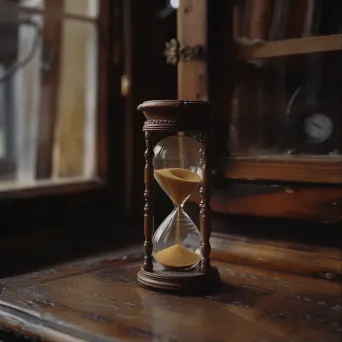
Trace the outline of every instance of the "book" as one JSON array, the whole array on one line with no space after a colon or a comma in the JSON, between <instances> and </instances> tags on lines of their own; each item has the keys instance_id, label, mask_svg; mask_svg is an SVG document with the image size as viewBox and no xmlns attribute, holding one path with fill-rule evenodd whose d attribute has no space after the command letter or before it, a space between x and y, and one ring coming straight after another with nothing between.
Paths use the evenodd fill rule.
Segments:
<instances>
[{"instance_id":1,"label":"book","mask_svg":"<svg viewBox=\"0 0 342 342\"><path fill-rule=\"evenodd\" d=\"M285 39L286 37L288 21L289 12L291 0L275 0L273 6L271 22L269 32L268 38L272 41ZM301 0L296 0L299 1Z\"/></svg>"},{"instance_id":2,"label":"book","mask_svg":"<svg viewBox=\"0 0 342 342\"><path fill-rule=\"evenodd\" d=\"M272 0L249 0L250 4L249 5L249 21L248 38L252 39L256 39L267 40L270 21L272 13Z\"/></svg>"},{"instance_id":3,"label":"book","mask_svg":"<svg viewBox=\"0 0 342 342\"><path fill-rule=\"evenodd\" d=\"M301 36L303 37L307 37L312 35L313 31L313 25L315 10L315 0L306 0L306 6L305 10L306 10L303 22L305 22L304 23Z\"/></svg>"},{"instance_id":4,"label":"book","mask_svg":"<svg viewBox=\"0 0 342 342\"><path fill-rule=\"evenodd\" d=\"M289 13L291 17L291 22L288 26L287 38L298 38L305 37L310 35L314 9L315 0L291 0L290 6Z\"/></svg>"},{"instance_id":5,"label":"book","mask_svg":"<svg viewBox=\"0 0 342 342\"><path fill-rule=\"evenodd\" d=\"M250 27L250 23L252 7L252 1L254 0L247 0L245 5L243 17L243 29L242 36L245 38L249 38Z\"/></svg>"},{"instance_id":6,"label":"book","mask_svg":"<svg viewBox=\"0 0 342 342\"><path fill-rule=\"evenodd\" d=\"M324 9L323 5L326 5L327 2L322 0L314 0L314 5L312 11L312 17L311 22L308 23L309 27L304 29L306 29L305 33L309 36L315 36L320 34L324 31L321 30L323 29L322 24L322 18L324 13Z\"/></svg>"}]
</instances>

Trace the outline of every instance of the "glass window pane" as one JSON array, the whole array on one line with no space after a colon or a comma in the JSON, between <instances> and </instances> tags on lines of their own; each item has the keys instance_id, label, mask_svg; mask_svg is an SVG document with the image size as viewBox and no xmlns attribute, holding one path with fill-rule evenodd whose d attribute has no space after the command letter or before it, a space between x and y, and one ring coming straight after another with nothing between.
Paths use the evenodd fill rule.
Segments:
<instances>
[{"instance_id":1,"label":"glass window pane","mask_svg":"<svg viewBox=\"0 0 342 342\"><path fill-rule=\"evenodd\" d=\"M99 0L68 0L64 1L63 12L68 14L81 15L86 16L91 18L95 18L98 16L99 8ZM22 6L37 8L44 8L50 10L60 10L59 6L60 0L18 0L19 4Z\"/></svg>"},{"instance_id":2,"label":"glass window pane","mask_svg":"<svg viewBox=\"0 0 342 342\"><path fill-rule=\"evenodd\" d=\"M98 9L99 11L98 4L98 0L75 0L71 1L67 1L65 4L65 9L64 9L66 13L78 15L83 15L94 18L98 16Z\"/></svg>"},{"instance_id":3,"label":"glass window pane","mask_svg":"<svg viewBox=\"0 0 342 342\"><path fill-rule=\"evenodd\" d=\"M54 184L94 179L97 175L96 165L97 69L97 54L98 48L96 23L88 18L97 16L97 1L89 0L63 0L64 7L59 9L65 13L77 14L80 18L57 16L55 11L39 14L18 12L12 7L0 6L0 38L5 35L12 44L1 44L0 51L0 190L44 184ZM46 3L53 4L53 0L21 0L20 5L44 9ZM82 20L82 16L86 16L86 20Z\"/></svg>"}]
</instances>

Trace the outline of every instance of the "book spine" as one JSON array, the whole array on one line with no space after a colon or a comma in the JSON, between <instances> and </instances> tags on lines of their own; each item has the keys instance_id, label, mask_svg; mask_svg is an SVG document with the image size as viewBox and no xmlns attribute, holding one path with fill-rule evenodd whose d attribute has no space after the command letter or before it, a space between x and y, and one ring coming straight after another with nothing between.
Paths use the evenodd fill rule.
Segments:
<instances>
[{"instance_id":1,"label":"book spine","mask_svg":"<svg viewBox=\"0 0 342 342\"><path fill-rule=\"evenodd\" d=\"M266 40L268 37L268 32L272 11L272 0L255 0L251 2L250 14L249 31L249 39L259 39Z\"/></svg>"},{"instance_id":2,"label":"book spine","mask_svg":"<svg viewBox=\"0 0 342 342\"><path fill-rule=\"evenodd\" d=\"M269 34L269 40L280 40L285 38L286 37L286 33L288 18L289 9L290 5L290 0L275 0L272 17L270 29Z\"/></svg>"},{"instance_id":3,"label":"book spine","mask_svg":"<svg viewBox=\"0 0 342 342\"><path fill-rule=\"evenodd\" d=\"M301 38L303 35L303 27L304 29L306 19L308 15L308 9L310 5L310 2L314 2L314 0L291 0L290 9L289 8L290 23L288 26L288 31L286 39L287 38Z\"/></svg>"},{"instance_id":4,"label":"book spine","mask_svg":"<svg viewBox=\"0 0 342 342\"><path fill-rule=\"evenodd\" d=\"M244 11L243 26L243 30L242 34L244 38L249 38L250 26L250 22L252 6L253 0L247 0L246 3Z\"/></svg>"},{"instance_id":5,"label":"book spine","mask_svg":"<svg viewBox=\"0 0 342 342\"><path fill-rule=\"evenodd\" d=\"M318 35L321 33L322 27L322 20L323 6L325 2L322 0L315 0L314 3L312 11L312 17L310 31L309 36L313 36Z\"/></svg>"},{"instance_id":6,"label":"book spine","mask_svg":"<svg viewBox=\"0 0 342 342\"><path fill-rule=\"evenodd\" d=\"M314 18L315 0L307 0L306 13L305 13L303 29L302 36L305 37L311 36L312 32L312 27Z\"/></svg>"}]
</instances>

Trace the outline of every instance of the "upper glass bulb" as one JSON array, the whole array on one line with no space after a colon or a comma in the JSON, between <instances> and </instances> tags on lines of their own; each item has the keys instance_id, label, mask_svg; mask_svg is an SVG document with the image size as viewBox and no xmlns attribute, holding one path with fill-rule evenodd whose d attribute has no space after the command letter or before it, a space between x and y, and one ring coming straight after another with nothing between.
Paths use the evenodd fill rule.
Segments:
<instances>
[{"instance_id":1,"label":"upper glass bulb","mask_svg":"<svg viewBox=\"0 0 342 342\"><path fill-rule=\"evenodd\" d=\"M154 171L155 178L161 187L175 205L179 206L183 204L200 183L202 178L201 157L201 144L197 141L186 136L180 135L182 136L171 136L162 140L155 146L153 164L155 172Z\"/></svg>"}]
</instances>

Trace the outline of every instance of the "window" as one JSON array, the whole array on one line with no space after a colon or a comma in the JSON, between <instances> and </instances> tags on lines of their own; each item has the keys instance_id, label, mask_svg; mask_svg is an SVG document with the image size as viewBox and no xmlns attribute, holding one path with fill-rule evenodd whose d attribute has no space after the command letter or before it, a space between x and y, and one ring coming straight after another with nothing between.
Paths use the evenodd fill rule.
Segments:
<instances>
[{"instance_id":1,"label":"window","mask_svg":"<svg viewBox=\"0 0 342 342\"><path fill-rule=\"evenodd\" d=\"M42 187L96 180L98 176L97 133L98 117L97 113L98 85L98 42L97 21L99 14L99 0L2 0L0 4L0 38L2 42L0 49L0 191Z\"/></svg>"}]
</instances>

